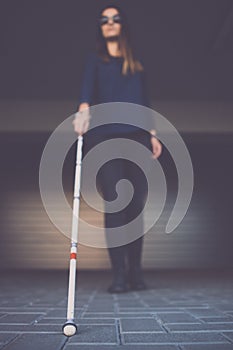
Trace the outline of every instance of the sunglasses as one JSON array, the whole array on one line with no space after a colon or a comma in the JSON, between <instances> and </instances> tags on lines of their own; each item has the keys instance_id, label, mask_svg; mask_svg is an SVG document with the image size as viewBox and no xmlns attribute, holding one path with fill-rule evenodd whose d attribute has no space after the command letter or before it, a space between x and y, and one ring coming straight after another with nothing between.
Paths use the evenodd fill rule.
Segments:
<instances>
[{"instance_id":1,"label":"sunglasses","mask_svg":"<svg viewBox=\"0 0 233 350\"><path fill-rule=\"evenodd\" d=\"M114 23L120 23L118 24L122 23L122 20L120 15L117 14L111 17L106 16L102 16L100 17L99 22L101 26L106 25L109 21L111 18Z\"/></svg>"}]
</instances>

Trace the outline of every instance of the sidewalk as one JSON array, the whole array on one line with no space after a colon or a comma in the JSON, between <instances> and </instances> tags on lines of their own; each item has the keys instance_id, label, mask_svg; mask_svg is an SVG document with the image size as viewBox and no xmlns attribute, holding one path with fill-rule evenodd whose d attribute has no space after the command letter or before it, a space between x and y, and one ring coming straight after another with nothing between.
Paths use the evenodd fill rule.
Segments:
<instances>
[{"instance_id":1,"label":"sidewalk","mask_svg":"<svg viewBox=\"0 0 233 350\"><path fill-rule=\"evenodd\" d=\"M157 270L145 272L146 281L150 287L147 291L133 292L117 295L108 294L106 290L111 280L110 271L84 271L78 272L78 278L76 308L76 319L78 326L78 333L69 339L62 335L62 326L66 319L66 308L68 271L26 271L2 272L0 282L0 349L9 350L69 350L78 349L113 350L122 349L129 350L133 349L144 350L233 350L233 271L178 271Z\"/></svg>"}]
</instances>

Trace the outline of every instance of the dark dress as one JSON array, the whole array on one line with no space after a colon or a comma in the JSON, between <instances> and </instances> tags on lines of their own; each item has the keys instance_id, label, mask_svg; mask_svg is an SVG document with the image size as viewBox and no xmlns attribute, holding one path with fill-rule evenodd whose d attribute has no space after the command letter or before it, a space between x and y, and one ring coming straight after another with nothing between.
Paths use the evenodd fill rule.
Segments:
<instances>
[{"instance_id":1,"label":"dark dress","mask_svg":"<svg viewBox=\"0 0 233 350\"><path fill-rule=\"evenodd\" d=\"M123 57L117 57L109 55L110 62L105 62L94 52L88 55L82 79L82 83L80 95L79 104L85 102L91 104L95 103L116 102L129 102L149 106L149 101L147 91L146 92L145 72L137 72L134 74L121 75L121 70L123 61Z\"/></svg>"},{"instance_id":2,"label":"dark dress","mask_svg":"<svg viewBox=\"0 0 233 350\"><path fill-rule=\"evenodd\" d=\"M110 56L110 62L105 62L94 53L91 53L87 58L83 73L79 104L85 102L91 105L110 102L129 102L149 107L148 93L146 87L146 80L144 71L125 76L121 73L123 58ZM110 161L101 168L97 177L97 186L103 198L109 201L116 199L116 184L121 178L126 178L131 182L134 187L134 194L131 202L125 209L115 213L108 213L108 209L106 205L104 218L105 222L106 239L108 243L108 228L121 226L129 222L136 217L143 209L147 194L147 181L142 171L136 165L131 162L121 158L117 158ZM89 130L84 134L83 143L83 158L89 150L100 142L117 137L124 137L141 143L152 151L149 132L133 125L119 124L110 124ZM143 236L133 242L122 246L108 249L112 265L113 271L117 273L125 271L127 261L129 271L139 270L141 264L142 246ZM135 229L143 234L143 219Z\"/></svg>"}]
</instances>

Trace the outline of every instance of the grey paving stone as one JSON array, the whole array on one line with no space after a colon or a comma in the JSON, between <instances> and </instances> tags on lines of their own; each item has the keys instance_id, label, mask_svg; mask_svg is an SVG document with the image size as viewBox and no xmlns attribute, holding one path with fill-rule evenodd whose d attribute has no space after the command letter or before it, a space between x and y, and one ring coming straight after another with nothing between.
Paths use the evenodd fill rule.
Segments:
<instances>
[{"instance_id":1,"label":"grey paving stone","mask_svg":"<svg viewBox=\"0 0 233 350\"><path fill-rule=\"evenodd\" d=\"M148 311L148 313L142 312L132 312L132 311L127 313L121 312L116 312L115 317L123 319L121 318L124 318L153 318L154 313Z\"/></svg>"},{"instance_id":2,"label":"grey paving stone","mask_svg":"<svg viewBox=\"0 0 233 350\"><path fill-rule=\"evenodd\" d=\"M168 307L155 307L137 308L119 308L120 312L123 313L131 312L144 313L142 312L146 313L165 312L183 312L183 309L181 308L166 306Z\"/></svg>"},{"instance_id":3,"label":"grey paving stone","mask_svg":"<svg viewBox=\"0 0 233 350\"><path fill-rule=\"evenodd\" d=\"M140 298L142 296L135 292L126 292L128 293L113 294L115 295L108 294L112 296L114 300L119 301L132 300L136 300Z\"/></svg>"},{"instance_id":4,"label":"grey paving stone","mask_svg":"<svg viewBox=\"0 0 233 350\"><path fill-rule=\"evenodd\" d=\"M214 331L216 332L229 331L233 330L233 323L231 324L227 323L223 323L217 324L218 323L210 324L198 323L200 324L166 324L166 328L170 331L172 332L179 331L179 332L186 331Z\"/></svg>"},{"instance_id":5,"label":"grey paving stone","mask_svg":"<svg viewBox=\"0 0 233 350\"><path fill-rule=\"evenodd\" d=\"M179 308L188 308L186 307L193 308L198 308L203 307L204 309L207 305L208 306L205 302L201 303L202 302L198 302L182 301L174 302L169 299L171 298L168 298L169 302L169 305L173 305Z\"/></svg>"},{"instance_id":6,"label":"grey paving stone","mask_svg":"<svg viewBox=\"0 0 233 350\"><path fill-rule=\"evenodd\" d=\"M82 324L105 324L103 325L110 324L115 324L115 319L113 318L105 318L101 319L97 318L93 318L87 319L89 318L84 318L82 319L78 318L77 317L76 322L77 325ZM42 318L38 323L39 325L44 324L64 324L64 323L66 319L64 318Z\"/></svg>"},{"instance_id":7,"label":"grey paving stone","mask_svg":"<svg viewBox=\"0 0 233 350\"><path fill-rule=\"evenodd\" d=\"M232 276L226 279L227 288L217 282L219 277L215 276L216 282L205 279L205 289L199 280L199 276L193 283L192 273L188 272L191 284L184 279L176 279L176 271L173 271L168 280L164 279L160 287L152 289L142 292L111 295L104 290L104 282L106 274L96 272L88 274L84 272L78 288L75 313L75 317L78 327L78 334L68 340L63 349L104 349L108 350L121 348L130 349L162 349L166 350L195 349L227 350L233 343L232 321L233 317L233 300L232 296L233 284ZM30 349L32 335L43 337L48 336L62 336L62 326L66 319L67 296L67 283L61 289L59 274L50 283L50 278L55 272L47 272L47 278L42 272L40 281L38 281L37 272L24 274L28 277L18 285L13 277L5 279L4 286L4 293L1 292L0 300L1 304L0 309L1 321L8 318L9 324L0 323L0 346L1 350L5 341L9 342L13 337L27 335L28 343L25 339L24 350ZM16 316L25 317L23 324L15 323ZM43 350L51 350L51 348L43 347ZM157 325L155 330L151 322ZM127 342L120 346L120 342ZM119 321L117 327L116 317ZM19 273L18 279L22 280ZM123 331L119 336L119 330ZM56 350L60 350L59 346Z\"/></svg>"},{"instance_id":8,"label":"grey paving stone","mask_svg":"<svg viewBox=\"0 0 233 350\"><path fill-rule=\"evenodd\" d=\"M15 308L17 307L4 307L0 308L0 312L7 313L24 313L22 312L29 313L45 313L49 311L51 307L51 305L50 304L50 308L43 308L25 307L21 307Z\"/></svg>"},{"instance_id":9,"label":"grey paving stone","mask_svg":"<svg viewBox=\"0 0 233 350\"><path fill-rule=\"evenodd\" d=\"M63 325L65 323L66 319L65 317L63 318L44 318L39 320L35 325L35 326L50 325Z\"/></svg>"},{"instance_id":10,"label":"grey paving stone","mask_svg":"<svg viewBox=\"0 0 233 350\"><path fill-rule=\"evenodd\" d=\"M91 343L95 344L96 343L100 343L117 344L118 340L117 339L116 331L116 327L111 325L107 326L97 325L80 325L78 331L78 333L70 339L69 338L69 343L81 344L82 343Z\"/></svg>"},{"instance_id":11,"label":"grey paving stone","mask_svg":"<svg viewBox=\"0 0 233 350\"><path fill-rule=\"evenodd\" d=\"M132 308L144 307L143 301L141 300L137 300L137 299L135 300L122 300L117 302L120 308L125 307L134 307Z\"/></svg>"},{"instance_id":12,"label":"grey paving stone","mask_svg":"<svg viewBox=\"0 0 233 350\"><path fill-rule=\"evenodd\" d=\"M17 313L13 314L9 314L0 319L0 324L13 323L18 324L16 323L23 324L29 324L34 321L38 319L41 315L42 314L35 313L37 314L29 313L31 314L21 313Z\"/></svg>"},{"instance_id":13,"label":"grey paving stone","mask_svg":"<svg viewBox=\"0 0 233 350\"><path fill-rule=\"evenodd\" d=\"M122 332L139 331L164 331L164 329L154 320L156 319L146 319L140 318L142 319L123 319L120 321L121 327Z\"/></svg>"},{"instance_id":14,"label":"grey paving stone","mask_svg":"<svg viewBox=\"0 0 233 350\"><path fill-rule=\"evenodd\" d=\"M225 337L221 334L210 332L204 332L200 333L190 332L185 333L181 332L179 333L141 333L124 333L122 336L125 344L126 343L171 343L169 344L176 343L187 343L204 342L209 343L207 342L218 343L216 342L222 343L227 342Z\"/></svg>"},{"instance_id":15,"label":"grey paving stone","mask_svg":"<svg viewBox=\"0 0 233 350\"><path fill-rule=\"evenodd\" d=\"M96 324L100 324L104 325L109 324L115 324L115 319L111 318L107 319L108 318L98 319L90 319L86 318L84 319L77 319L77 324L79 325Z\"/></svg>"},{"instance_id":16,"label":"grey paving stone","mask_svg":"<svg viewBox=\"0 0 233 350\"><path fill-rule=\"evenodd\" d=\"M64 295L62 295L58 296L56 291L56 295L55 293L47 292L49 293L45 293L44 295L37 299L33 299L31 303L32 305L43 304L47 305L47 304L51 305L52 304L56 305L61 302L63 302L64 298ZM61 300L62 298L63 300Z\"/></svg>"},{"instance_id":17,"label":"grey paving stone","mask_svg":"<svg viewBox=\"0 0 233 350\"><path fill-rule=\"evenodd\" d=\"M149 293L145 293L143 298L147 303L152 305L154 304L158 304L159 306L161 302L162 304L166 302L166 300L165 300L163 295L160 293L159 293L156 295L155 293L151 294L150 298L148 294Z\"/></svg>"},{"instance_id":18,"label":"grey paving stone","mask_svg":"<svg viewBox=\"0 0 233 350\"><path fill-rule=\"evenodd\" d=\"M111 318L115 317L115 313L113 312L85 312L82 316L82 318L87 318L85 317L92 318Z\"/></svg>"},{"instance_id":19,"label":"grey paving stone","mask_svg":"<svg viewBox=\"0 0 233 350\"><path fill-rule=\"evenodd\" d=\"M143 312L141 313L146 312L156 312L159 310L155 308L145 307L119 307L118 311L121 312Z\"/></svg>"},{"instance_id":20,"label":"grey paving stone","mask_svg":"<svg viewBox=\"0 0 233 350\"><path fill-rule=\"evenodd\" d=\"M0 343L3 343L8 342L12 339L16 337L16 334L14 333L4 333L4 332L1 328L0 337Z\"/></svg>"},{"instance_id":21,"label":"grey paving stone","mask_svg":"<svg viewBox=\"0 0 233 350\"><path fill-rule=\"evenodd\" d=\"M187 312L188 311L195 316L199 317L204 316L210 316L214 317L219 316L224 316L224 314L218 310L214 308L205 308L195 309L187 308Z\"/></svg>"},{"instance_id":22,"label":"grey paving stone","mask_svg":"<svg viewBox=\"0 0 233 350\"><path fill-rule=\"evenodd\" d=\"M224 317L211 317L213 316L209 317L199 317L197 318L207 323L213 323L211 322L216 323L214 322L221 323L219 322L228 323L233 323L233 317L227 316L227 315Z\"/></svg>"},{"instance_id":23,"label":"grey paving stone","mask_svg":"<svg viewBox=\"0 0 233 350\"><path fill-rule=\"evenodd\" d=\"M221 311L225 312L229 312L230 313L231 311L233 316L233 307L232 303L229 302L219 303L219 301L215 302L213 302L215 306L215 308Z\"/></svg>"},{"instance_id":24,"label":"grey paving stone","mask_svg":"<svg viewBox=\"0 0 233 350\"><path fill-rule=\"evenodd\" d=\"M1 326L0 324L0 328L1 332L16 332L14 333L22 332L28 329L28 325L16 325L12 324L6 325L2 324Z\"/></svg>"},{"instance_id":25,"label":"grey paving stone","mask_svg":"<svg viewBox=\"0 0 233 350\"><path fill-rule=\"evenodd\" d=\"M181 348L183 350L233 350L233 344L193 344L189 345L182 345Z\"/></svg>"},{"instance_id":26,"label":"grey paving stone","mask_svg":"<svg viewBox=\"0 0 233 350\"><path fill-rule=\"evenodd\" d=\"M197 322L197 318L196 318L192 316L188 313L182 312L175 312L169 313L171 312L161 313L159 312L155 314L165 323L176 323L180 322L193 323Z\"/></svg>"},{"instance_id":27,"label":"grey paving stone","mask_svg":"<svg viewBox=\"0 0 233 350\"><path fill-rule=\"evenodd\" d=\"M54 334L22 334L10 343L5 347L4 346L4 350L25 350L29 349L38 350L58 350L62 349L63 346L66 341L66 337L62 335Z\"/></svg>"},{"instance_id":28,"label":"grey paving stone","mask_svg":"<svg viewBox=\"0 0 233 350\"><path fill-rule=\"evenodd\" d=\"M21 308L25 307L26 302L22 301L23 302L13 302L10 300L7 302L0 303L0 304L2 308L5 307L9 307L7 306L14 308L19 308L23 307Z\"/></svg>"},{"instance_id":29,"label":"grey paving stone","mask_svg":"<svg viewBox=\"0 0 233 350\"><path fill-rule=\"evenodd\" d=\"M147 306L154 309L161 308L173 308L175 307L176 309L177 305L178 304L173 305L170 303L170 299L168 303L168 301L158 302L160 301L156 302L146 303L149 305Z\"/></svg>"},{"instance_id":30,"label":"grey paving stone","mask_svg":"<svg viewBox=\"0 0 233 350\"><path fill-rule=\"evenodd\" d=\"M42 332L59 332L61 328L61 326L59 325L45 325L41 324L31 325L17 325L12 324L6 325L2 324L4 325L1 325L1 331L20 332L31 332L35 333Z\"/></svg>"},{"instance_id":31,"label":"grey paving stone","mask_svg":"<svg viewBox=\"0 0 233 350\"><path fill-rule=\"evenodd\" d=\"M62 317L62 318L66 317L66 312L67 312L66 308L59 308L51 310L50 310L46 313L46 317ZM82 308L75 308L74 312L77 317L78 317L83 310Z\"/></svg>"},{"instance_id":32,"label":"grey paving stone","mask_svg":"<svg viewBox=\"0 0 233 350\"><path fill-rule=\"evenodd\" d=\"M64 309L56 309L50 310L46 313L45 317L64 317L62 318L66 317L66 308L62 308ZM75 315L77 313L76 309L75 311Z\"/></svg>"},{"instance_id":33,"label":"grey paving stone","mask_svg":"<svg viewBox=\"0 0 233 350\"><path fill-rule=\"evenodd\" d=\"M223 335L224 335L233 342L233 332L226 332L228 333L223 333Z\"/></svg>"},{"instance_id":34,"label":"grey paving stone","mask_svg":"<svg viewBox=\"0 0 233 350\"><path fill-rule=\"evenodd\" d=\"M143 299L144 299L145 296L149 294L148 293L144 294L143 291L141 292L130 292L121 294L117 294L114 296L114 300L116 300L120 303L123 303L128 301L131 302L138 302ZM155 296L154 297L155 299Z\"/></svg>"},{"instance_id":35,"label":"grey paving stone","mask_svg":"<svg viewBox=\"0 0 233 350\"><path fill-rule=\"evenodd\" d=\"M87 309L89 313L90 312L114 312L114 306L112 301L111 305L88 305Z\"/></svg>"},{"instance_id":36,"label":"grey paving stone","mask_svg":"<svg viewBox=\"0 0 233 350\"><path fill-rule=\"evenodd\" d=\"M89 304L93 300L93 296L95 299L97 295L96 293L98 292L93 292L90 288L85 291L85 298L81 298L81 300L79 294L77 291L76 298L76 307L83 307L83 305ZM65 304L60 306L66 307L67 305L67 299L64 303Z\"/></svg>"},{"instance_id":37,"label":"grey paving stone","mask_svg":"<svg viewBox=\"0 0 233 350\"><path fill-rule=\"evenodd\" d=\"M84 350L132 350L181 350L175 345L127 345L120 345L122 346L114 345L103 345L105 344L99 345L84 345L83 343L81 349ZM71 344L67 344L64 349L65 350L72 350L76 349L77 350L77 345Z\"/></svg>"},{"instance_id":38,"label":"grey paving stone","mask_svg":"<svg viewBox=\"0 0 233 350\"><path fill-rule=\"evenodd\" d=\"M114 295L106 292L102 290L96 290L95 297L95 299L96 301L104 303L105 302L114 300L118 299L118 295ZM127 294L122 294L123 298L126 297L127 299Z\"/></svg>"},{"instance_id":39,"label":"grey paving stone","mask_svg":"<svg viewBox=\"0 0 233 350\"><path fill-rule=\"evenodd\" d=\"M33 303L32 305L33 309L35 307L45 308L43 309L48 308L52 307L51 306L55 307L58 305L55 303L50 302L52 303L41 303L37 302L39 303Z\"/></svg>"}]
</instances>

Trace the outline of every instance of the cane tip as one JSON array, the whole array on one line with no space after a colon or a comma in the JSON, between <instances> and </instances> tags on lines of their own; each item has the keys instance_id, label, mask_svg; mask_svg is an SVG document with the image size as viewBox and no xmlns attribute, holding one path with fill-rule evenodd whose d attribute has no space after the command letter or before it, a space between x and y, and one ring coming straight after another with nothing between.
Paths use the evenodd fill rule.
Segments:
<instances>
[{"instance_id":1,"label":"cane tip","mask_svg":"<svg viewBox=\"0 0 233 350\"><path fill-rule=\"evenodd\" d=\"M77 330L77 327L75 323L74 322L70 322L70 321L66 323L65 323L63 327L63 334L68 337L70 337L76 334Z\"/></svg>"}]
</instances>

